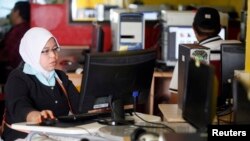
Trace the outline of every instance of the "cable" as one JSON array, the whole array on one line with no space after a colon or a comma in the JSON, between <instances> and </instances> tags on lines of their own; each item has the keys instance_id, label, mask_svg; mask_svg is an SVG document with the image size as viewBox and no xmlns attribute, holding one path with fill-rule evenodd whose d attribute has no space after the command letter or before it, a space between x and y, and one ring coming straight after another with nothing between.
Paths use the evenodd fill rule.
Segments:
<instances>
[{"instance_id":1,"label":"cable","mask_svg":"<svg viewBox=\"0 0 250 141\"><path fill-rule=\"evenodd\" d=\"M109 95L108 97L108 101L110 106L111 112L113 111L112 100L112 95Z\"/></svg>"},{"instance_id":2,"label":"cable","mask_svg":"<svg viewBox=\"0 0 250 141\"><path fill-rule=\"evenodd\" d=\"M133 91L132 95L134 99L133 98L133 102L134 112L135 112L137 108L136 105L137 107L137 98L139 95L139 91Z\"/></svg>"},{"instance_id":3,"label":"cable","mask_svg":"<svg viewBox=\"0 0 250 141\"><path fill-rule=\"evenodd\" d=\"M83 129L84 130L90 135L92 135L92 133L90 131L83 127L77 126L75 128Z\"/></svg>"},{"instance_id":4,"label":"cable","mask_svg":"<svg viewBox=\"0 0 250 141\"><path fill-rule=\"evenodd\" d=\"M149 128L165 128L171 132L175 132L175 130L167 125L163 124L164 123L151 122L146 120L141 117L135 112L134 111L135 116L136 116L143 121L147 123L149 123L155 125L161 125L159 126L144 125L136 125L134 126Z\"/></svg>"},{"instance_id":5,"label":"cable","mask_svg":"<svg viewBox=\"0 0 250 141\"><path fill-rule=\"evenodd\" d=\"M133 91L133 94L132 94L134 98L134 113L136 117L137 117L143 121L147 123L153 124L156 125L161 125L159 126L144 125L133 125L135 126L149 128L165 128L171 132L175 132L176 131L172 128L162 123L151 122L146 120L139 116L136 112L137 98L139 95L139 91Z\"/></svg>"}]
</instances>

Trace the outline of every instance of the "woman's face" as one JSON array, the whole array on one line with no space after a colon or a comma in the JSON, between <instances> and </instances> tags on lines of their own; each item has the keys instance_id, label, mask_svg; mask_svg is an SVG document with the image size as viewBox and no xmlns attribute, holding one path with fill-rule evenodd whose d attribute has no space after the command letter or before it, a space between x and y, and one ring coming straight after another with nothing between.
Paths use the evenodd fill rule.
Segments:
<instances>
[{"instance_id":1,"label":"woman's face","mask_svg":"<svg viewBox=\"0 0 250 141\"><path fill-rule=\"evenodd\" d=\"M44 70L45 69L47 71L51 71L55 69L57 63L58 57L58 52L60 51L60 47L58 47L54 38L50 38L43 49L41 53L40 59L40 63Z\"/></svg>"}]
</instances>

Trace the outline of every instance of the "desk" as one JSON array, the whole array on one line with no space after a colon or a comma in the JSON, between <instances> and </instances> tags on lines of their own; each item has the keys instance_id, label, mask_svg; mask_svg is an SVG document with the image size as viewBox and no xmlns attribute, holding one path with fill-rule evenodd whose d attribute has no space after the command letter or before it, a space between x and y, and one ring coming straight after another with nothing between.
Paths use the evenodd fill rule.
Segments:
<instances>
[{"instance_id":1,"label":"desk","mask_svg":"<svg viewBox=\"0 0 250 141\"><path fill-rule=\"evenodd\" d=\"M163 121L170 122L185 122L185 121L182 117L182 110L178 108L178 104L159 104L158 106L164 117Z\"/></svg>"},{"instance_id":2,"label":"desk","mask_svg":"<svg viewBox=\"0 0 250 141\"><path fill-rule=\"evenodd\" d=\"M50 135L60 135L76 137L82 137L82 135L92 133L97 133L103 137L107 139L105 140L114 140L119 141L119 140L123 141L124 140L126 136L130 135L131 132L133 132L133 130L129 130L129 132L125 133L125 137L123 136L117 136L112 132L108 131L108 129L105 129L106 125L103 125L96 122L88 124L72 127L62 127L64 128L56 127L43 126L31 125L26 125L29 123L23 122L21 123L16 123L11 125L12 128L16 130L23 131L27 132L31 134L35 132ZM155 122L160 122L161 120L161 118L157 116L149 115L147 114L137 113L139 116L148 121ZM132 117L135 121L136 123L140 123L143 121L137 117L133 115ZM132 118L130 117L129 117L127 118ZM134 129L136 128L135 126Z\"/></svg>"},{"instance_id":3,"label":"desk","mask_svg":"<svg viewBox=\"0 0 250 141\"><path fill-rule=\"evenodd\" d=\"M152 115L154 111L153 112L154 108L154 104L155 90L155 80L158 78L169 78L169 80L172 76L172 71L154 71L153 77L152 80L150 92L149 105L149 114L150 114Z\"/></svg>"},{"instance_id":4,"label":"desk","mask_svg":"<svg viewBox=\"0 0 250 141\"><path fill-rule=\"evenodd\" d=\"M196 132L196 129L188 123L182 118L182 111L178 108L178 104L159 104L158 106L164 117L163 121L164 121L178 133L191 133Z\"/></svg>"}]
</instances>

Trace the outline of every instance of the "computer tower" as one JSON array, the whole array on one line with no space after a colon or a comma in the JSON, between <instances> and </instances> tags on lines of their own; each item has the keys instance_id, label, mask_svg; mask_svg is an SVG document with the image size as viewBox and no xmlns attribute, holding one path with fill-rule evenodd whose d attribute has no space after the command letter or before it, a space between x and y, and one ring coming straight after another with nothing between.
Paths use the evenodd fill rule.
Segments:
<instances>
[{"instance_id":1,"label":"computer tower","mask_svg":"<svg viewBox=\"0 0 250 141\"><path fill-rule=\"evenodd\" d=\"M185 96L185 100L183 104L182 113L182 118L190 124L195 128L197 132L204 133L208 132L207 131L207 125L211 124L213 123L216 111L216 104L218 87L215 75L215 69L213 65L201 62L198 65L195 59L190 59L188 66L187 80Z\"/></svg>"},{"instance_id":2,"label":"computer tower","mask_svg":"<svg viewBox=\"0 0 250 141\"><path fill-rule=\"evenodd\" d=\"M206 47L196 44L181 44L179 45L179 49L178 70L178 93L179 97L178 102L178 106L181 110L183 107L183 103L185 100L186 90L187 82L187 78L189 66L189 62L191 58L195 58L200 60L201 61L206 63L209 64L210 56L210 49Z\"/></svg>"},{"instance_id":3,"label":"computer tower","mask_svg":"<svg viewBox=\"0 0 250 141\"><path fill-rule=\"evenodd\" d=\"M112 50L114 51L127 50L144 49L144 44L145 26L145 22L144 18L143 13L135 12L129 12L128 10L124 9L111 9L110 13L110 18L112 34L112 43L113 45Z\"/></svg>"}]
</instances>

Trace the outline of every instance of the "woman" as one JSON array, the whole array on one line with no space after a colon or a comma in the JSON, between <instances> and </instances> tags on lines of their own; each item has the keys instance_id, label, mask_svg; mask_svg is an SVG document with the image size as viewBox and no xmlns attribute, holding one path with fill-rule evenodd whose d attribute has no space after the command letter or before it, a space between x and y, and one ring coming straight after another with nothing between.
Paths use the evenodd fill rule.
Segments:
<instances>
[{"instance_id":1,"label":"woman","mask_svg":"<svg viewBox=\"0 0 250 141\"><path fill-rule=\"evenodd\" d=\"M42 121L42 118L54 118L58 116L67 115L72 113L76 113L78 107L79 94L76 88L68 78L66 74L62 71L55 69L57 63L58 57L58 52L60 48L55 37L47 30L43 28L37 27L33 27L25 33L21 41L20 45L19 52L24 62L19 67L12 71L8 78L7 82L5 86L5 104L6 108L5 119L5 123L3 134L3 139L7 141L10 140L14 140L18 138L24 138L28 135L23 132L16 131L8 127L13 123L22 122L34 122L38 123Z\"/></svg>"}]
</instances>

